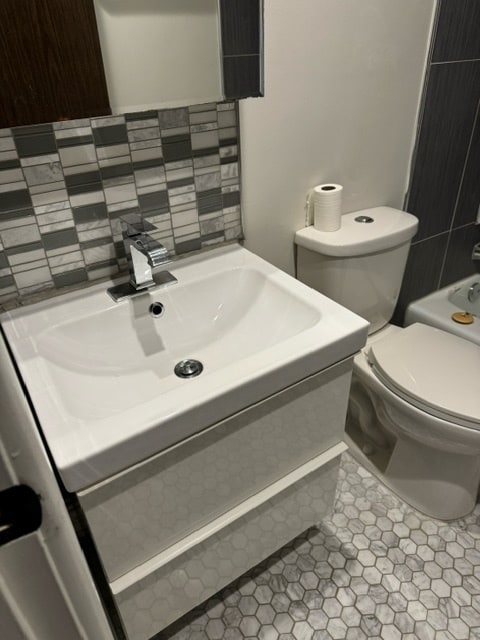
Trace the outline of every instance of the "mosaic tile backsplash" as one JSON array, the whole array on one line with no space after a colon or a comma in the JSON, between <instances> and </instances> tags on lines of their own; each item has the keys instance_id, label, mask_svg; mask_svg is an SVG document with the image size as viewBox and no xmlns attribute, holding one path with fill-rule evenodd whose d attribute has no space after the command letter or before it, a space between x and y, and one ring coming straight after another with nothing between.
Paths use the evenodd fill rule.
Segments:
<instances>
[{"instance_id":1,"label":"mosaic tile backsplash","mask_svg":"<svg viewBox=\"0 0 480 640\"><path fill-rule=\"evenodd\" d=\"M113 275L126 269L119 219L125 213L139 212L158 229L150 234L164 244L172 254L178 255L242 237L238 149L238 123L236 102L226 102L171 109L0 130L0 303L18 300L36 293L84 283Z\"/></svg>"}]
</instances>

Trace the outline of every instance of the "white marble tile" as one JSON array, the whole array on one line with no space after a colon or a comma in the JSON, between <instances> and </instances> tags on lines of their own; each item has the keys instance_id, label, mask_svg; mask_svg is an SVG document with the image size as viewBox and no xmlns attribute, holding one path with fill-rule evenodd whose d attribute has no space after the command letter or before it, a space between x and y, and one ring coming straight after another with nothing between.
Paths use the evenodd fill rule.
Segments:
<instances>
[{"instance_id":1,"label":"white marble tile","mask_svg":"<svg viewBox=\"0 0 480 640\"><path fill-rule=\"evenodd\" d=\"M160 130L158 126L153 126L149 127L128 129L128 139L130 143L135 142L160 138Z\"/></svg>"},{"instance_id":2,"label":"white marble tile","mask_svg":"<svg viewBox=\"0 0 480 640\"><path fill-rule=\"evenodd\" d=\"M248 579L241 578L237 592L235 586L215 596L215 602L223 604L229 614L222 617L225 627L223 638L247 638L241 628L248 630L253 615L259 624L255 637L288 638L292 640L310 638L358 640L369 637L385 640L458 640L475 638L480 619L480 539L464 533L480 516L480 507L461 525L440 523L414 512L375 480L348 455L344 455L337 501L337 511L332 518L321 523L318 529L309 531L276 554ZM194 630L207 640L213 640L212 615L207 601L201 616L197 614L193 623L186 616L161 637L178 640L193 637ZM254 601L272 609L276 617L263 619L257 610L253 613ZM459 562L464 570L463 575L453 564ZM426 546L428 536L435 549ZM448 543L453 556L446 551Z\"/></svg>"},{"instance_id":3,"label":"white marble tile","mask_svg":"<svg viewBox=\"0 0 480 640\"><path fill-rule=\"evenodd\" d=\"M59 148L59 155L63 166L67 167L75 165L80 165L93 163L97 161L97 157L95 147L92 143L91 144L83 145Z\"/></svg>"},{"instance_id":4,"label":"white marble tile","mask_svg":"<svg viewBox=\"0 0 480 640\"><path fill-rule=\"evenodd\" d=\"M92 204L96 204L101 203L105 201L105 197L104 191L94 191L77 194L70 196L70 203L72 207L78 207L87 205Z\"/></svg>"},{"instance_id":5,"label":"white marble tile","mask_svg":"<svg viewBox=\"0 0 480 640\"><path fill-rule=\"evenodd\" d=\"M44 248L26 252L10 254L8 257L8 262L12 267L16 268L22 265L27 265L33 262L37 262L45 259L46 255L44 249Z\"/></svg>"},{"instance_id":6,"label":"white marble tile","mask_svg":"<svg viewBox=\"0 0 480 640\"><path fill-rule=\"evenodd\" d=\"M24 183L24 178L22 170L19 167L14 169L8 169L0 170L0 184L15 183L19 184L20 183ZM19 186L18 188L23 188Z\"/></svg>"},{"instance_id":7,"label":"white marble tile","mask_svg":"<svg viewBox=\"0 0 480 640\"><path fill-rule=\"evenodd\" d=\"M8 248L33 242L40 241L40 235L38 227L36 224L29 224L21 226L12 229L8 229L1 231L1 237L4 248Z\"/></svg>"},{"instance_id":8,"label":"white marble tile","mask_svg":"<svg viewBox=\"0 0 480 640\"><path fill-rule=\"evenodd\" d=\"M18 288L21 289L28 288L39 284L51 282L51 274L47 265L41 268L36 268L18 273L14 275L15 282Z\"/></svg>"}]
</instances>

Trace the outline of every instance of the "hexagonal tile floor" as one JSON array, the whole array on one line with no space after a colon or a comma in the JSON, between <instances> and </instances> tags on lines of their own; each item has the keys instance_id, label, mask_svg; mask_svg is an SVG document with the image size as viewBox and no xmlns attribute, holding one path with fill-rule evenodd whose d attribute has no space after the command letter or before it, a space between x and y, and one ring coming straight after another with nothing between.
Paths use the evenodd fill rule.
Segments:
<instances>
[{"instance_id":1,"label":"hexagonal tile floor","mask_svg":"<svg viewBox=\"0 0 480 640\"><path fill-rule=\"evenodd\" d=\"M447 523L424 516L401 501L348 454L343 454L334 514L315 528L309 530L250 572L157 636L157 640L254 640L361 640L368 638L391 640L480 640L480 503L466 519Z\"/></svg>"}]
</instances>

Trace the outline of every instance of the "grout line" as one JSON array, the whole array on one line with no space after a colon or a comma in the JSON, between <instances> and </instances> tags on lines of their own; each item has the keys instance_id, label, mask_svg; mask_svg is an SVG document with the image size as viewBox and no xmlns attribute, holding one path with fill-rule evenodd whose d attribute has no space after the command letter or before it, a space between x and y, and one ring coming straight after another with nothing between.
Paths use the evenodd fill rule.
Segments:
<instances>
[{"instance_id":1,"label":"grout line","mask_svg":"<svg viewBox=\"0 0 480 640\"><path fill-rule=\"evenodd\" d=\"M476 128L480 110L480 99L477 104L477 107L473 123L470 137L465 156L465 159L460 180L458 188L457 195L454 206L453 210L451 223L450 230L454 227L454 220L456 215L462 189L464 181L466 170L468 163L475 131Z\"/></svg>"},{"instance_id":2,"label":"grout line","mask_svg":"<svg viewBox=\"0 0 480 640\"><path fill-rule=\"evenodd\" d=\"M236 58L253 57L257 57L261 54L259 53L247 53L245 54L225 54L224 53L223 58Z\"/></svg>"},{"instance_id":3,"label":"grout line","mask_svg":"<svg viewBox=\"0 0 480 640\"><path fill-rule=\"evenodd\" d=\"M451 60L447 61L431 62L431 66L460 63L473 62L480 62L480 58L471 58L473 59L469 59Z\"/></svg>"},{"instance_id":4,"label":"grout line","mask_svg":"<svg viewBox=\"0 0 480 640\"><path fill-rule=\"evenodd\" d=\"M437 288L440 288L440 284L443 278L447 255L450 244L451 237L460 198L464 181L466 170L468 163L473 140L480 110L480 100L479 100L472 127L463 167L452 215L450 226L448 232L449 234L446 247L443 258L439 276L438 284ZM465 224L460 226L466 226Z\"/></svg>"},{"instance_id":5,"label":"grout line","mask_svg":"<svg viewBox=\"0 0 480 640\"><path fill-rule=\"evenodd\" d=\"M415 135L408 170L408 176L405 195L404 196L403 209L408 212L410 194L414 176L420 138L424 119L426 103L432 60L436 39L442 0L438 0L432 19L432 23L429 43L425 61L425 66L423 84L419 101Z\"/></svg>"},{"instance_id":6,"label":"grout line","mask_svg":"<svg viewBox=\"0 0 480 640\"><path fill-rule=\"evenodd\" d=\"M441 286L441 282L443 277L446 261L451 239L452 234L451 227L448 233L447 242L443 256L438 278L436 286L436 290L437 290L442 287Z\"/></svg>"},{"instance_id":7,"label":"grout line","mask_svg":"<svg viewBox=\"0 0 480 640\"><path fill-rule=\"evenodd\" d=\"M432 235L421 239L415 242L412 242L412 246L420 244L427 241L441 236L450 231L448 229Z\"/></svg>"}]
</instances>

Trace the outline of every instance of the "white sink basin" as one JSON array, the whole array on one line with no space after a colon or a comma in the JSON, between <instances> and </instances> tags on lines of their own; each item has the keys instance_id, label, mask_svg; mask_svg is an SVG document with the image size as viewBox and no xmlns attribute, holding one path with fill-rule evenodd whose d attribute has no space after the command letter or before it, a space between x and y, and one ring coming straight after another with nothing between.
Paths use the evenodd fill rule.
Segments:
<instances>
[{"instance_id":1,"label":"white sink basin","mask_svg":"<svg viewBox=\"0 0 480 640\"><path fill-rule=\"evenodd\" d=\"M171 270L179 283L116 304L108 297L104 283L4 314L1 318L4 331L20 370L56 464L67 489L77 491L103 479L300 380L356 352L366 342L367 322L235 244L180 261ZM203 372L197 377L183 380L174 374L175 363L189 357L203 362ZM163 304L164 314L153 318L148 311L153 301Z\"/></svg>"}]
</instances>

